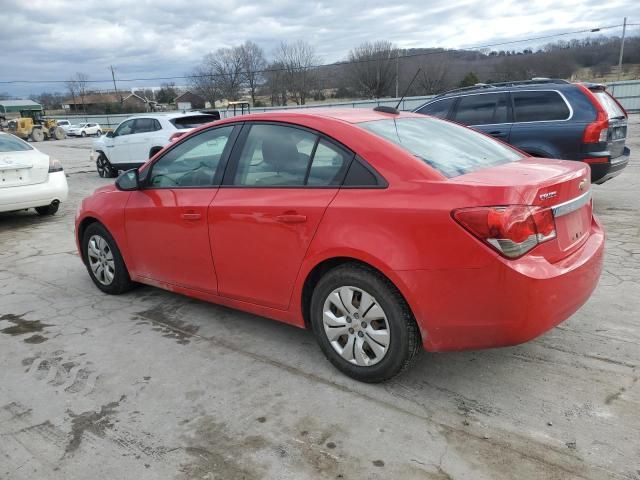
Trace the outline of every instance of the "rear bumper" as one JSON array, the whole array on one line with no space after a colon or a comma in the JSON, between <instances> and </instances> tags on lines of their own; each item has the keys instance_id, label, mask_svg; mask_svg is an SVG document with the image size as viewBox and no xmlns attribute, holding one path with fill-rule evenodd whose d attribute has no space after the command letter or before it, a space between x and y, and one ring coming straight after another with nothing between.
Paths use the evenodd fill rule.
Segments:
<instances>
[{"instance_id":1,"label":"rear bumper","mask_svg":"<svg viewBox=\"0 0 640 480\"><path fill-rule=\"evenodd\" d=\"M399 271L395 272L402 280L406 289L405 294L421 329L424 349L431 351L444 351L478 349L514 345L528 341L551 329L568 318L586 302L597 285L602 270L604 246L604 233L594 218L589 239L574 253L554 265L534 254L511 262L499 257L488 266L476 269L427 270Z\"/></svg>"},{"instance_id":2,"label":"rear bumper","mask_svg":"<svg viewBox=\"0 0 640 480\"><path fill-rule=\"evenodd\" d=\"M621 173L628 163L630 155L630 148L625 147L623 154L616 158L606 157L602 157L603 163L593 161L589 162L591 169L591 177L592 183L601 184L613 178Z\"/></svg>"},{"instance_id":3,"label":"rear bumper","mask_svg":"<svg viewBox=\"0 0 640 480\"><path fill-rule=\"evenodd\" d=\"M55 200L62 202L66 201L68 194L68 187L64 171L58 172L50 173L46 182L32 185L9 187L0 189L0 212L12 211L49 205Z\"/></svg>"}]
</instances>

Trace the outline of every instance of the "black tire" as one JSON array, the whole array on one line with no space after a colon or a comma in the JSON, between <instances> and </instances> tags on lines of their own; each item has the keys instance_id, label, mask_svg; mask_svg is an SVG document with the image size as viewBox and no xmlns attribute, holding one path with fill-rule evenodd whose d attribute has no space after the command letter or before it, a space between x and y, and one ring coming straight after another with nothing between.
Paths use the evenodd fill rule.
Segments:
<instances>
[{"instance_id":1,"label":"black tire","mask_svg":"<svg viewBox=\"0 0 640 480\"><path fill-rule=\"evenodd\" d=\"M102 291L108 294L116 295L124 293L132 289L136 285L131 280L128 271L121 254L115 241L105 227L101 224L96 222L89 225L83 234L82 243L82 248L83 260L90 276L95 285ZM106 242L113 257L114 269L114 275L112 281L108 284L102 283L95 275L90 265L88 250L89 250L89 241L96 236L101 238Z\"/></svg>"},{"instance_id":2,"label":"black tire","mask_svg":"<svg viewBox=\"0 0 640 480\"><path fill-rule=\"evenodd\" d=\"M101 130L97 130L96 135L96 137L100 137L102 134Z\"/></svg>"},{"instance_id":3,"label":"black tire","mask_svg":"<svg viewBox=\"0 0 640 480\"><path fill-rule=\"evenodd\" d=\"M418 328L410 308L398 290L388 279L372 268L356 263L348 263L332 269L321 278L312 294L310 318L312 327L317 340L324 354L337 369L356 380L369 383L383 382L401 373L409 366L421 347L421 340ZM334 290L344 286L349 286L361 289L374 297L386 315L390 336L388 349L380 361L369 366L358 366L344 359L332 346L325 333L323 321L324 302Z\"/></svg>"},{"instance_id":4,"label":"black tire","mask_svg":"<svg viewBox=\"0 0 640 480\"><path fill-rule=\"evenodd\" d=\"M113 178L117 176L117 172L110 163L104 153L100 153L96 161L96 168L98 173L101 178Z\"/></svg>"},{"instance_id":5,"label":"black tire","mask_svg":"<svg viewBox=\"0 0 640 480\"><path fill-rule=\"evenodd\" d=\"M41 128L33 128L31 134L31 140L34 142L40 142L45 140L45 135Z\"/></svg>"},{"instance_id":6,"label":"black tire","mask_svg":"<svg viewBox=\"0 0 640 480\"><path fill-rule=\"evenodd\" d=\"M53 215L58 211L59 208L59 204L60 203L56 202L49 205L37 207L35 207L36 212L40 215L42 216Z\"/></svg>"}]
</instances>

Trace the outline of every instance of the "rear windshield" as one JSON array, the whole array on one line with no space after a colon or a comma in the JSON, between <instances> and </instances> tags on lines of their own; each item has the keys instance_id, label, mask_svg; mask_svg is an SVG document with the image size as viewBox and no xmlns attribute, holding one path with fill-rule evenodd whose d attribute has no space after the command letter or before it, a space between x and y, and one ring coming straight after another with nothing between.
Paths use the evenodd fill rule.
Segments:
<instances>
[{"instance_id":1,"label":"rear windshield","mask_svg":"<svg viewBox=\"0 0 640 480\"><path fill-rule=\"evenodd\" d=\"M7 152L24 151L32 150L33 149L30 145L11 135L0 135L0 152L5 153Z\"/></svg>"},{"instance_id":2,"label":"rear windshield","mask_svg":"<svg viewBox=\"0 0 640 480\"><path fill-rule=\"evenodd\" d=\"M172 119L169 121L178 129L185 129L194 128L202 125L208 123L218 120L219 119L212 115L194 115L190 116L185 116Z\"/></svg>"},{"instance_id":3,"label":"rear windshield","mask_svg":"<svg viewBox=\"0 0 640 480\"><path fill-rule=\"evenodd\" d=\"M363 122L358 125L369 131L400 146L449 178L486 168L522 159L522 155L516 151L484 135L467 128L443 121L426 117L424 118L403 118Z\"/></svg>"},{"instance_id":4,"label":"rear windshield","mask_svg":"<svg viewBox=\"0 0 640 480\"><path fill-rule=\"evenodd\" d=\"M597 91L593 92L595 96L598 100L601 105L607 113L610 119L615 118L625 117L625 113L611 96L607 92L603 91Z\"/></svg>"}]
</instances>

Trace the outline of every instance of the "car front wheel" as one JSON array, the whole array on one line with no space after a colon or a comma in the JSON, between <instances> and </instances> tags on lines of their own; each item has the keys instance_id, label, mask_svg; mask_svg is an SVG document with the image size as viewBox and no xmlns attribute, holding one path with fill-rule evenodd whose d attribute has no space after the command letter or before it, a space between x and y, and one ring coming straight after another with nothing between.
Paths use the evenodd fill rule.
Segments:
<instances>
[{"instance_id":1,"label":"car front wheel","mask_svg":"<svg viewBox=\"0 0 640 480\"><path fill-rule=\"evenodd\" d=\"M83 259L92 280L99 289L108 294L121 294L131 289L134 285L130 278L129 274L123 259L114 239L100 223L91 223L84 232L82 243Z\"/></svg>"},{"instance_id":2,"label":"car front wheel","mask_svg":"<svg viewBox=\"0 0 640 480\"><path fill-rule=\"evenodd\" d=\"M96 161L96 168L98 173L100 177L105 178L112 178L116 176L117 172L112 166L104 154L101 152Z\"/></svg>"},{"instance_id":3,"label":"car front wheel","mask_svg":"<svg viewBox=\"0 0 640 480\"><path fill-rule=\"evenodd\" d=\"M408 367L420 348L420 335L411 311L402 296L391 282L375 270L360 264L352 263L338 267L330 271L319 281L314 290L311 303L311 322L314 333L324 354L334 366L347 375L357 380L372 383L385 381L399 374Z\"/></svg>"},{"instance_id":4,"label":"car front wheel","mask_svg":"<svg viewBox=\"0 0 640 480\"><path fill-rule=\"evenodd\" d=\"M84 131L81 132L81 137L86 137L86 132Z\"/></svg>"}]
</instances>

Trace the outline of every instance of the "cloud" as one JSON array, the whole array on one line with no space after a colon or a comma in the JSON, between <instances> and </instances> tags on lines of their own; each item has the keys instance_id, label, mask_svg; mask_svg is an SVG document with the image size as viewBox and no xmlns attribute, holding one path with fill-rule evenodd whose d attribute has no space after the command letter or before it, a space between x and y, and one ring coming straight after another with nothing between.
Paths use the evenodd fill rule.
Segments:
<instances>
[{"instance_id":1,"label":"cloud","mask_svg":"<svg viewBox=\"0 0 640 480\"><path fill-rule=\"evenodd\" d=\"M640 20L640 4L621 0L608 1L578 0L521 2L514 0L490 1L402 0L396 3L376 0L325 1L273 0L247 0L242 2L229 0L190 0L187 4L173 0L84 0L80 1L48 0L0 0L3 23L0 33L0 43L3 47L0 80L64 80L75 72L86 72L92 80L110 80L109 66L113 64L120 79L163 76L180 76L190 71L207 52L251 40L262 46L269 55L281 41L304 39L315 45L322 60L328 62L346 58L349 50L363 41L385 39L405 48L428 47L462 47L621 23L623 15ZM0 91L16 95L45 90L64 90L64 84L0 85ZM109 88L109 82L97 87ZM160 81L145 83L158 86Z\"/></svg>"}]
</instances>

